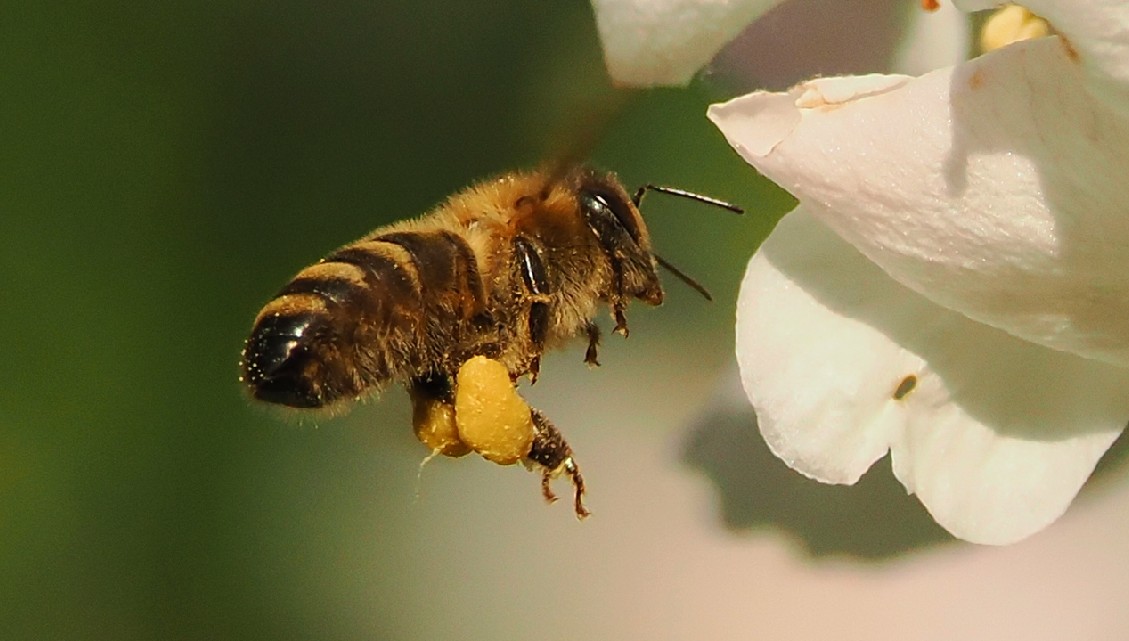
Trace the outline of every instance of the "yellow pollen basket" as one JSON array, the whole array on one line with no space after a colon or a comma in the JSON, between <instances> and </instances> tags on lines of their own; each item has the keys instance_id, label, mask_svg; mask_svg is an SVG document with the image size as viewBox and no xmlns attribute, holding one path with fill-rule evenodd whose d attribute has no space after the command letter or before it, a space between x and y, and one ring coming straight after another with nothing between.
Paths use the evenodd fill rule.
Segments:
<instances>
[{"instance_id":1,"label":"yellow pollen basket","mask_svg":"<svg viewBox=\"0 0 1129 641\"><path fill-rule=\"evenodd\" d=\"M528 455L532 447L534 432L530 407L518 394L505 366L494 360L480 356L472 358L463 364L459 371L455 399L455 415L459 439L465 444L491 462L503 465L518 463Z\"/></svg>"}]
</instances>

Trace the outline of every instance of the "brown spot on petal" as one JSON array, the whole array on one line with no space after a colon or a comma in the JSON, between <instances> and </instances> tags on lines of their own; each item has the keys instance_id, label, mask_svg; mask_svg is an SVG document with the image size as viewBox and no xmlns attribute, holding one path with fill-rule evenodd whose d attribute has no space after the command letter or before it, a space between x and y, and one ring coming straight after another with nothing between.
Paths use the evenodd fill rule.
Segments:
<instances>
[{"instance_id":1,"label":"brown spot on petal","mask_svg":"<svg viewBox=\"0 0 1129 641\"><path fill-rule=\"evenodd\" d=\"M1078 52L1066 38L1060 35L1059 38L1065 52L1068 57L1071 61L1076 63L1080 61L1080 56Z\"/></svg>"},{"instance_id":2,"label":"brown spot on petal","mask_svg":"<svg viewBox=\"0 0 1129 641\"><path fill-rule=\"evenodd\" d=\"M895 400L902 400L912 392L916 388L917 380L917 376L911 374L904 377L893 393L892 398Z\"/></svg>"},{"instance_id":3,"label":"brown spot on petal","mask_svg":"<svg viewBox=\"0 0 1129 641\"><path fill-rule=\"evenodd\" d=\"M968 79L968 85L970 89L975 90L981 88L984 83L984 74L982 69L978 68L971 73Z\"/></svg>"},{"instance_id":4,"label":"brown spot on petal","mask_svg":"<svg viewBox=\"0 0 1129 641\"><path fill-rule=\"evenodd\" d=\"M921 0L921 5L922 9L928 12L934 12L940 9L940 4L939 0Z\"/></svg>"}]
</instances>

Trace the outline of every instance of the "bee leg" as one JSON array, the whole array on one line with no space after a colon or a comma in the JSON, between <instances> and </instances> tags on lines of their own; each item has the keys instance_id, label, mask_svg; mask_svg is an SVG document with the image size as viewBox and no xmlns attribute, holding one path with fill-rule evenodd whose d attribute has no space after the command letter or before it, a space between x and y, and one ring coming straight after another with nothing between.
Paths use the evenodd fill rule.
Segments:
<instances>
[{"instance_id":1,"label":"bee leg","mask_svg":"<svg viewBox=\"0 0 1129 641\"><path fill-rule=\"evenodd\" d=\"M543 496L549 504L555 503L558 499L556 495L552 490L550 484L552 478L550 474L544 473L543 472L541 480L541 488Z\"/></svg>"},{"instance_id":2,"label":"bee leg","mask_svg":"<svg viewBox=\"0 0 1129 641\"><path fill-rule=\"evenodd\" d=\"M625 338L629 336L629 331L625 315L626 302L626 298L623 293L624 288L622 267L618 260L613 260L612 265L614 277L614 296L611 300L611 304L616 325L612 331L621 335Z\"/></svg>"},{"instance_id":3,"label":"bee leg","mask_svg":"<svg viewBox=\"0 0 1129 641\"><path fill-rule=\"evenodd\" d=\"M549 486L550 480L563 473L568 475L574 488L574 510L578 519L585 519L590 513L583 503L583 497L586 492L584 480L574 459L572 450L556 427L539 411L531 408L531 413L534 429L534 437L532 447L526 459L542 469L542 492L548 502L557 500Z\"/></svg>"},{"instance_id":4,"label":"bee leg","mask_svg":"<svg viewBox=\"0 0 1129 641\"><path fill-rule=\"evenodd\" d=\"M600 328L595 324L591 322L586 324L586 330L589 343L585 355L585 363L590 366L597 367L599 366L597 350L600 339Z\"/></svg>"},{"instance_id":5,"label":"bee leg","mask_svg":"<svg viewBox=\"0 0 1129 641\"><path fill-rule=\"evenodd\" d=\"M624 311L625 309L625 303L621 301L617 301L613 306L613 312L616 323L613 332L621 335L626 339L629 335L629 331Z\"/></svg>"},{"instance_id":6,"label":"bee leg","mask_svg":"<svg viewBox=\"0 0 1129 641\"><path fill-rule=\"evenodd\" d=\"M524 237L519 236L514 239L514 251L518 261L523 283L530 303L528 318L528 328L533 354L529 367L531 382L535 383L539 372L541 354L543 351L550 323L549 312L549 289L546 269L533 243Z\"/></svg>"},{"instance_id":7,"label":"bee leg","mask_svg":"<svg viewBox=\"0 0 1129 641\"><path fill-rule=\"evenodd\" d=\"M530 383L531 385L536 383L539 377L541 357L539 355L533 357L530 362L528 367L529 371Z\"/></svg>"}]
</instances>

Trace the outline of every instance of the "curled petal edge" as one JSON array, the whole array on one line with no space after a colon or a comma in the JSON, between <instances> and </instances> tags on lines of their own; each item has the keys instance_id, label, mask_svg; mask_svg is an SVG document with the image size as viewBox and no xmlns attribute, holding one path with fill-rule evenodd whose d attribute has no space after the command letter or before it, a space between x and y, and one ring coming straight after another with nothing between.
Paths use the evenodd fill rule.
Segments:
<instances>
[{"instance_id":1,"label":"curled petal edge","mask_svg":"<svg viewBox=\"0 0 1129 641\"><path fill-rule=\"evenodd\" d=\"M910 79L903 76L821 79L800 85L785 94L753 94L711 107L709 116L746 160L794 195L816 215L898 281L940 305L1038 344L1121 366L1129 366L1129 283L1129 217L1129 193L1123 189L1129 122L1107 111L1081 88L1079 74L1052 38L1015 44L966 64Z\"/></svg>"}]
</instances>

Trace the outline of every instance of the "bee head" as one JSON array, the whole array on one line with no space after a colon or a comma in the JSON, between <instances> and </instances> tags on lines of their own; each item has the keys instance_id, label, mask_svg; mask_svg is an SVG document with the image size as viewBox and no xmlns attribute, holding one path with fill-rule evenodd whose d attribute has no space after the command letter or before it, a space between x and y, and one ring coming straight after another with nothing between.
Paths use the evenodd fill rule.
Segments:
<instances>
[{"instance_id":1,"label":"bee head","mask_svg":"<svg viewBox=\"0 0 1129 641\"><path fill-rule=\"evenodd\" d=\"M663 291L658 277L656 260L652 251L648 231L637 206L613 174L603 174L585 170L579 174L576 190L579 208L589 229L617 271L622 273L622 293L638 298L652 305L659 305L663 299Z\"/></svg>"}]
</instances>

